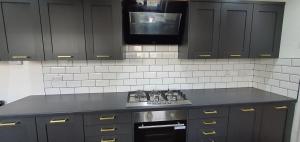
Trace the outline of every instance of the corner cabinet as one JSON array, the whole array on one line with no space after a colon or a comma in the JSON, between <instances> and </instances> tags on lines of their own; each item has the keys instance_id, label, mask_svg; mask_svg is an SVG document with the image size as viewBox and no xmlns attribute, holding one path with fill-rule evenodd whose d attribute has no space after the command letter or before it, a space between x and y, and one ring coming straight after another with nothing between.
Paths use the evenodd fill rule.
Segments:
<instances>
[{"instance_id":1,"label":"corner cabinet","mask_svg":"<svg viewBox=\"0 0 300 142\"><path fill-rule=\"evenodd\" d=\"M82 1L80 0L40 0L41 17L42 21L43 33L44 39L45 53L46 59L79 59L86 60L86 55L84 25L84 21Z\"/></svg>"},{"instance_id":2,"label":"corner cabinet","mask_svg":"<svg viewBox=\"0 0 300 142\"><path fill-rule=\"evenodd\" d=\"M279 57L279 52L282 26L283 20L284 7L285 3L277 2L250 2L252 1L244 2L206 2L199 0L197 1L189 1L189 12L186 29L183 35L183 42L179 46L179 58L197 59L200 58L275 58Z\"/></svg>"},{"instance_id":3,"label":"corner cabinet","mask_svg":"<svg viewBox=\"0 0 300 142\"><path fill-rule=\"evenodd\" d=\"M38 0L2 0L0 3L1 7L0 14L0 56L0 60L44 60L44 53L42 39L42 33L41 29L40 20Z\"/></svg>"},{"instance_id":4,"label":"corner cabinet","mask_svg":"<svg viewBox=\"0 0 300 142\"><path fill-rule=\"evenodd\" d=\"M259 4L255 4L254 6L253 21L252 27L251 44L251 54L250 56L254 58L272 58L279 57L279 53L281 37L282 25L284 9L284 5L273 5Z\"/></svg>"},{"instance_id":5,"label":"corner cabinet","mask_svg":"<svg viewBox=\"0 0 300 142\"><path fill-rule=\"evenodd\" d=\"M83 118L83 116L81 115L60 115L58 116L53 116L37 117L37 124L38 138L39 142L84 142Z\"/></svg>"},{"instance_id":6,"label":"corner cabinet","mask_svg":"<svg viewBox=\"0 0 300 142\"><path fill-rule=\"evenodd\" d=\"M35 117L15 117L11 118L0 118L0 134L1 142L37 142L36 126L35 121Z\"/></svg>"},{"instance_id":7,"label":"corner cabinet","mask_svg":"<svg viewBox=\"0 0 300 142\"><path fill-rule=\"evenodd\" d=\"M92 60L95 59L123 59L122 35L122 8L120 0L84 0L84 7L85 27L85 31L87 39L86 44L87 42L87 58Z\"/></svg>"}]
</instances>

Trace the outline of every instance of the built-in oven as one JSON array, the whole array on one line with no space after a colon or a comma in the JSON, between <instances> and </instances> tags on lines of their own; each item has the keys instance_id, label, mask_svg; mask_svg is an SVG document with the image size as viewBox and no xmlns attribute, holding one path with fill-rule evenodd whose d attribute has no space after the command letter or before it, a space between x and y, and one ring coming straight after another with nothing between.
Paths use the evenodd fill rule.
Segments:
<instances>
[{"instance_id":1,"label":"built-in oven","mask_svg":"<svg viewBox=\"0 0 300 142\"><path fill-rule=\"evenodd\" d=\"M176 44L180 43L184 27L185 20L187 8L187 0L123 0L123 16L124 36L125 42L128 44Z\"/></svg>"},{"instance_id":2,"label":"built-in oven","mask_svg":"<svg viewBox=\"0 0 300 142\"><path fill-rule=\"evenodd\" d=\"M138 112L134 113L135 122L134 131L134 142L186 142L186 123L187 115L186 111L180 110L171 110L167 111L158 111Z\"/></svg>"}]
</instances>

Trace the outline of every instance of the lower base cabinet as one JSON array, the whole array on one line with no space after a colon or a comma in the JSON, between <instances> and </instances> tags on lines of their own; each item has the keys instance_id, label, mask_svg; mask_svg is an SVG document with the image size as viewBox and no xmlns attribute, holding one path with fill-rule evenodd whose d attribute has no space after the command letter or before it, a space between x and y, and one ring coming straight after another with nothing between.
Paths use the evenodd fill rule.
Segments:
<instances>
[{"instance_id":1,"label":"lower base cabinet","mask_svg":"<svg viewBox=\"0 0 300 142\"><path fill-rule=\"evenodd\" d=\"M39 142L84 142L83 118L83 116L81 115L61 115L59 116L55 116L37 117L36 121L37 125L38 135Z\"/></svg>"},{"instance_id":2,"label":"lower base cabinet","mask_svg":"<svg viewBox=\"0 0 300 142\"><path fill-rule=\"evenodd\" d=\"M0 141L3 142L37 142L36 128L35 121L35 117L25 117L27 118L22 117L22 118L15 117L13 118L0 118Z\"/></svg>"}]
</instances>

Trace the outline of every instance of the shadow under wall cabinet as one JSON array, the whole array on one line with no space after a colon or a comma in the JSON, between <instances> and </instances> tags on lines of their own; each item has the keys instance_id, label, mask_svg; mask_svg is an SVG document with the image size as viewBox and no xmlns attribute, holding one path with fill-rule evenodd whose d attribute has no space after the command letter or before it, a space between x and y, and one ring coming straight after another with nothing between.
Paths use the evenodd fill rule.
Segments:
<instances>
[{"instance_id":1,"label":"shadow under wall cabinet","mask_svg":"<svg viewBox=\"0 0 300 142\"><path fill-rule=\"evenodd\" d=\"M46 59L79 59L86 60L86 54L84 30L84 25L83 6L81 0L40 0L41 17L42 21L43 32L45 51L45 55Z\"/></svg>"},{"instance_id":2,"label":"shadow under wall cabinet","mask_svg":"<svg viewBox=\"0 0 300 142\"><path fill-rule=\"evenodd\" d=\"M41 29L40 20L38 0L2 0L0 3L1 7L0 14L0 56L0 60L44 60L44 53L42 39L42 33Z\"/></svg>"},{"instance_id":3,"label":"shadow under wall cabinet","mask_svg":"<svg viewBox=\"0 0 300 142\"><path fill-rule=\"evenodd\" d=\"M122 33L122 8L120 0L84 0L84 7L85 27L86 37L87 53L87 57L89 60L98 59L123 59Z\"/></svg>"},{"instance_id":4,"label":"shadow under wall cabinet","mask_svg":"<svg viewBox=\"0 0 300 142\"><path fill-rule=\"evenodd\" d=\"M284 9L284 3L276 2L233 2L229 3L225 2L211 2L191 1L189 4L189 12L187 24L182 44L179 47L179 58L197 59L200 58L249 58L247 57L256 58L274 58L278 57L279 53L282 26Z\"/></svg>"}]
</instances>

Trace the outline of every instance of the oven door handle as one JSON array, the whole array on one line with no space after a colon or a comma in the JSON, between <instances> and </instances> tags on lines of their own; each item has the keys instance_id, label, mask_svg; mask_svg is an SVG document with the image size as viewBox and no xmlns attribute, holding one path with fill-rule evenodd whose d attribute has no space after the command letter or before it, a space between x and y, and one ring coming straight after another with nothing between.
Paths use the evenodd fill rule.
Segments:
<instances>
[{"instance_id":1,"label":"oven door handle","mask_svg":"<svg viewBox=\"0 0 300 142\"><path fill-rule=\"evenodd\" d=\"M177 124L172 124L162 125L158 125L144 126L144 125L137 127L140 129L145 129L160 128L175 127L181 127L186 125L184 124L179 123Z\"/></svg>"}]
</instances>

